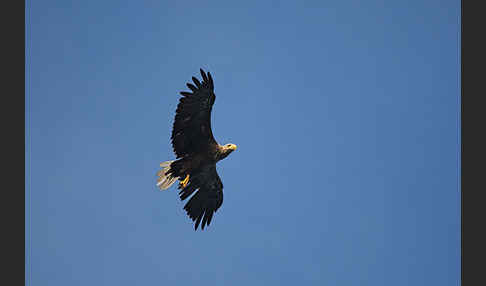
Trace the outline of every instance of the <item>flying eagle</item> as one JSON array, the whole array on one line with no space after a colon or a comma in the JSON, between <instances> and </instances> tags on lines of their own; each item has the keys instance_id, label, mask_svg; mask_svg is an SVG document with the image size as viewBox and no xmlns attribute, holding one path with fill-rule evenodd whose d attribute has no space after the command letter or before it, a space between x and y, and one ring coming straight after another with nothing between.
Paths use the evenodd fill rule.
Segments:
<instances>
[{"instance_id":1,"label":"flying eagle","mask_svg":"<svg viewBox=\"0 0 486 286\"><path fill-rule=\"evenodd\" d=\"M187 87L193 92L180 92L181 96L177 108L171 136L172 146L177 160L163 162L159 166L164 168L158 172L157 186L162 190L168 189L175 181L179 179L179 198L183 201L196 192L183 207L194 223L196 231L202 219L201 229L209 225L214 214L223 203L223 184L216 170L216 163L225 158L238 148L233 144L219 145L214 138L211 128L211 112L215 97L213 80L210 73L206 73L200 69L203 82L199 81L196 77L192 77L193 84L187 82Z\"/></svg>"}]
</instances>

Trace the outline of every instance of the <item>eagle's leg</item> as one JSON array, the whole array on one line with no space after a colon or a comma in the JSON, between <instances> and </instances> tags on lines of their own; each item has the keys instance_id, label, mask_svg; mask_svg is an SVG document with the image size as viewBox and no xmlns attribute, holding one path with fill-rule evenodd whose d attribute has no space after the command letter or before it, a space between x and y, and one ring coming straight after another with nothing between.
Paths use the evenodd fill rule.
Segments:
<instances>
[{"instance_id":1,"label":"eagle's leg","mask_svg":"<svg viewBox=\"0 0 486 286\"><path fill-rule=\"evenodd\" d=\"M191 176L188 174L187 174L184 180L180 182L180 185L184 188L186 187L189 181L189 177Z\"/></svg>"}]
</instances>

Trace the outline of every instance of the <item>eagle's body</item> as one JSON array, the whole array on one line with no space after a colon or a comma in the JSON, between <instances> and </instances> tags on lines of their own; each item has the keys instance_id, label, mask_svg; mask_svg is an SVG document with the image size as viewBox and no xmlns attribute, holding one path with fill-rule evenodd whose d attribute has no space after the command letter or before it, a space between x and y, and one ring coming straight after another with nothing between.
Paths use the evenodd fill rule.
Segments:
<instances>
[{"instance_id":1,"label":"eagle's body","mask_svg":"<svg viewBox=\"0 0 486 286\"><path fill-rule=\"evenodd\" d=\"M167 189L177 180L181 181L179 187L181 200L185 200L195 192L183 208L194 222L196 231L202 219L201 229L204 229L205 225L209 225L213 215L221 205L223 201L223 185L216 171L216 163L225 158L237 148L235 144L219 145L214 138L211 129L211 112L215 99L213 79L208 71L207 76L201 68L202 84L197 78L192 77L194 84L188 83L187 85L193 92L181 92L182 97L177 107L176 114L171 136L173 149L178 160L164 162L160 164L163 169L157 173L159 178L157 184L161 190Z\"/></svg>"}]
</instances>

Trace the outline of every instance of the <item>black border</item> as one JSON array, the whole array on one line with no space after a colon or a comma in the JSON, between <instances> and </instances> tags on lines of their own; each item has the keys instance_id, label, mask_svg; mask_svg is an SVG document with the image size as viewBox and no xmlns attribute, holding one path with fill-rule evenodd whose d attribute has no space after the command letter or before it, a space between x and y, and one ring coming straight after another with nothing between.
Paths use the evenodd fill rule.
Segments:
<instances>
[{"instance_id":1,"label":"black border","mask_svg":"<svg viewBox=\"0 0 486 286\"><path fill-rule=\"evenodd\" d=\"M484 218L485 200L481 198L486 190L484 179L485 144L484 111L484 103L480 102L485 97L486 93L483 82L485 77L485 55L486 47L484 43L484 10L480 8L479 1L467 1L461 0L461 7L461 277L462 285L486 285L485 272L485 254L484 243L486 239L484 232L485 228Z\"/></svg>"},{"instance_id":2,"label":"black border","mask_svg":"<svg viewBox=\"0 0 486 286\"><path fill-rule=\"evenodd\" d=\"M3 90L1 120L4 129L9 132L2 132L1 141L7 144L2 144L2 152L7 159L6 163L2 160L2 172L1 178L8 180L2 182L1 209L2 226L1 230L3 254L2 258L1 285L25 285L25 59L25 9L26 5L24 1L5 1L2 6L1 26L3 31L2 36L2 50L3 66L2 80Z\"/></svg>"}]
</instances>

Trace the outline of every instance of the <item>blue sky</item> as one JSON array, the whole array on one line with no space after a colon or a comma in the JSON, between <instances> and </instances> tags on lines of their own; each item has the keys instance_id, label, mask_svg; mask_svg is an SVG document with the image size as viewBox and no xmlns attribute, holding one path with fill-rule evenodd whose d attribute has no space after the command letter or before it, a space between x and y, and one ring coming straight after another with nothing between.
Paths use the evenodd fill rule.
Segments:
<instances>
[{"instance_id":1,"label":"blue sky","mask_svg":"<svg viewBox=\"0 0 486 286\"><path fill-rule=\"evenodd\" d=\"M460 191L459 187L460 1L237 1L40 1L26 2L26 208L26 285L289 285L458 285L460 281ZM175 158L169 140L179 92L201 67L212 72L217 97L212 114L213 133L220 144L233 142L239 149L216 166L224 185L224 201L207 230L195 232L174 187L161 193L155 186L158 163Z\"/></svg>"}]
</instances>

